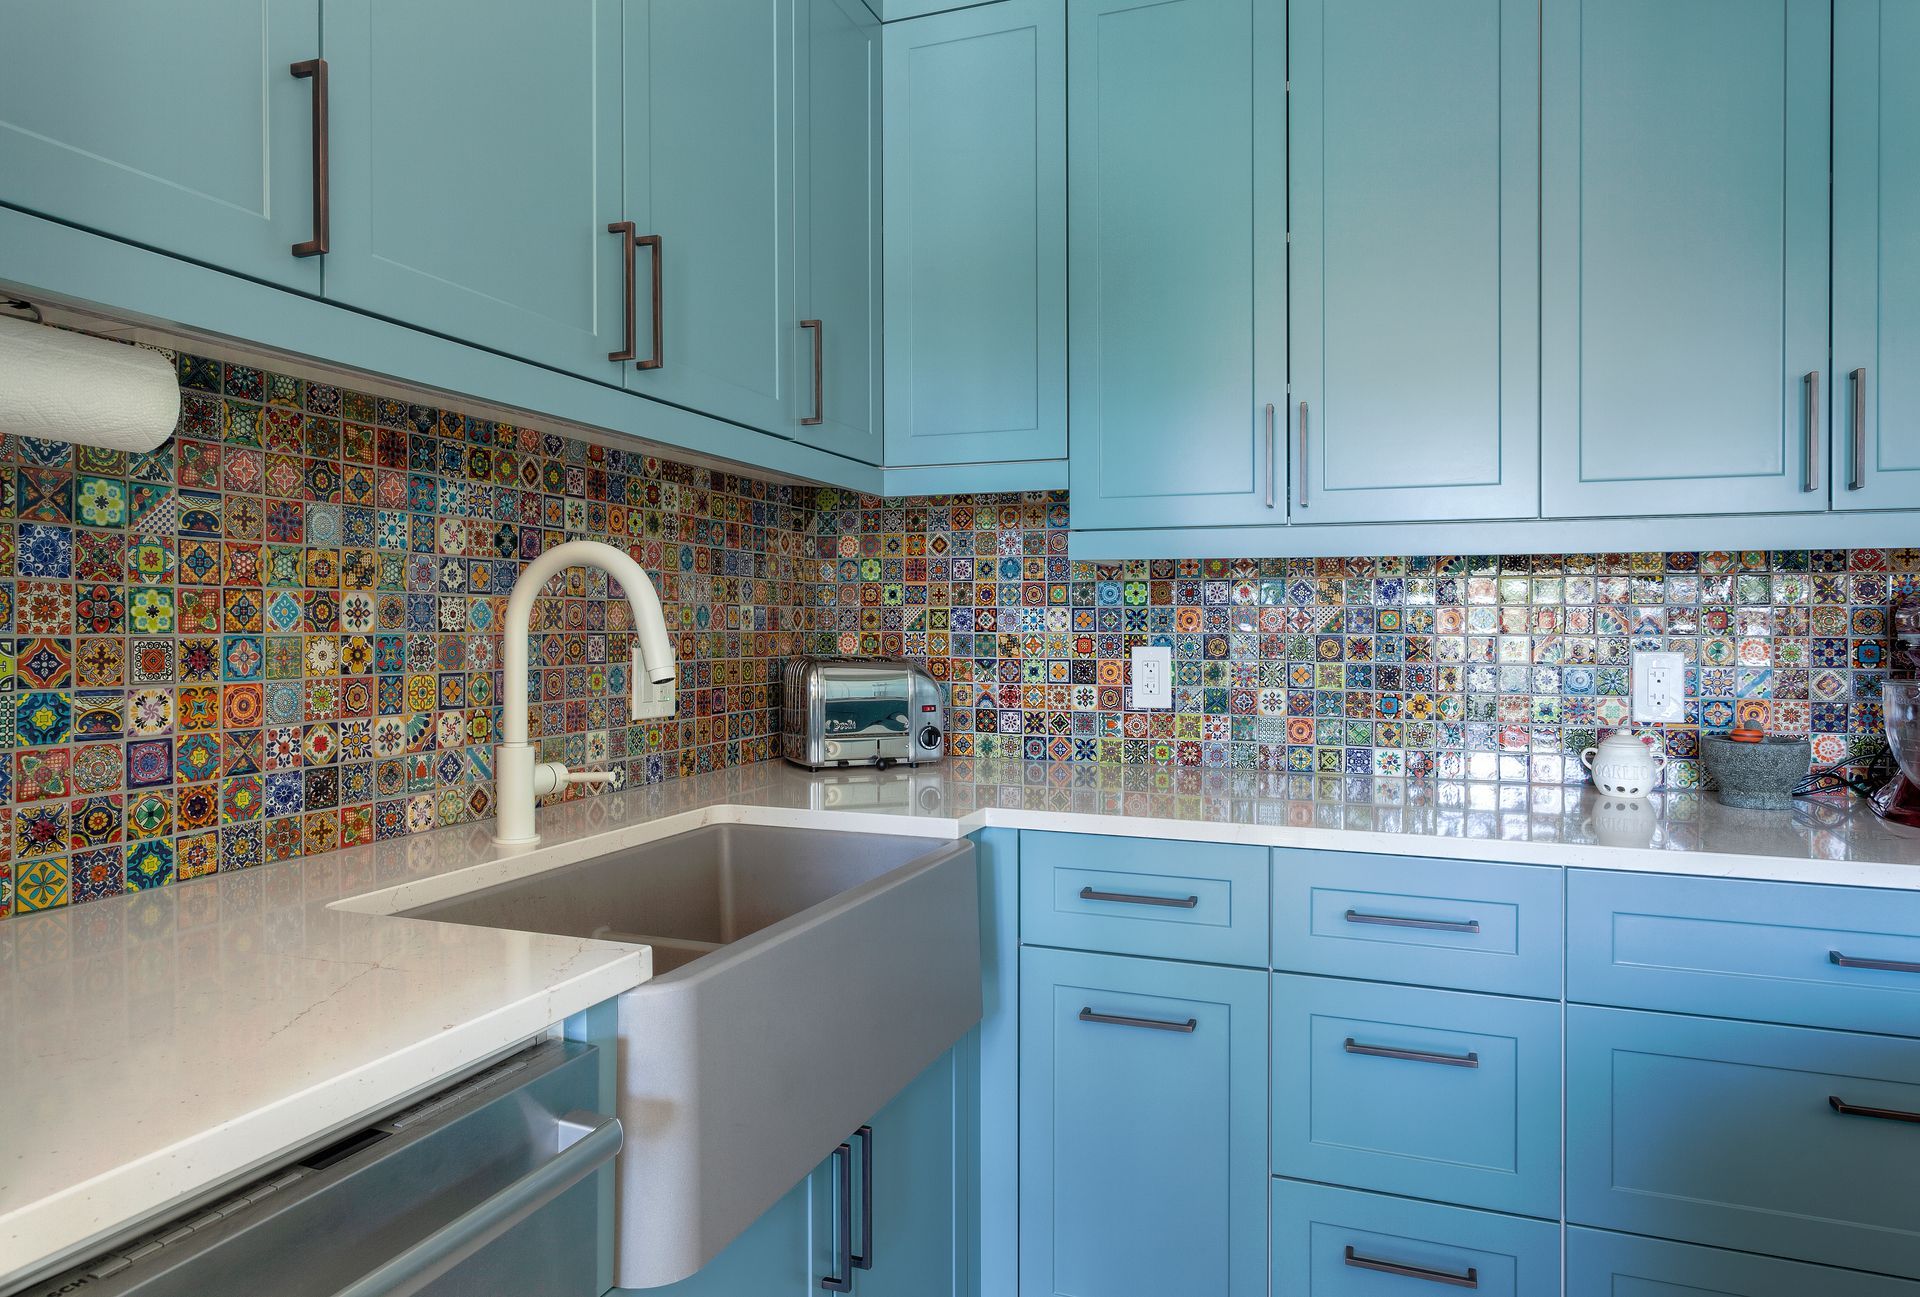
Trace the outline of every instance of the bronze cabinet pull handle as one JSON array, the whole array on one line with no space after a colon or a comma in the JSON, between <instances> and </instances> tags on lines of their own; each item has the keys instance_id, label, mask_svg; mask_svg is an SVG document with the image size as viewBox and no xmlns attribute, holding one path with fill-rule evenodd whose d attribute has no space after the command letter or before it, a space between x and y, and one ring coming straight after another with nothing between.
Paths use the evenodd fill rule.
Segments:
<instances>
[{"instance_id":1,"label":"bronze cabinet pull handle","mask_svg":"<svg viewBox=\"0 0 1920 1297\"><path fill-rule=\"evenodd\" d=\"M1821 459L1819 443L1820 431L1820 372L1816 370L1808 373L1805 380L1805 461L1802 491L1812 493L1820 488Z\"/></svg>"},{"instance_id":2,"label":"bronze cabinet pull handle","mask_svg":"<svg viewBox=\"0 0 1920 1297\"><path fill-rule=\"evenodd\" d=\"M1829 950L1829 962L1838 967L1909 973L1920 973L1920 963L1850 956L1836 950Z\"/></svg>"},{"instance_id":3,"label":"bronze cabinet pull handle","mask_svg":"<svg viewBox=\"0 0 1920 1297\"><path fill-rule=\"evenodd\" d=\"M633 241L635 245L649 247L651 254L652 286L651 306L653 346L650 359L636 361L636 369L647 370L662 368L664 363L663 288L663 252L661 235L654 235L636 236Z\"/></svg>"},{"instance_id":4,"label":"bronze cabinet pull handle","mask_svg":"<svg viewBox=\"0 0 1920 1297\"><path fill-rule=\"evenodd\" d=\"M312 169L313 238L292 245L292 254L298 258L325 254L329 251L330 199L328 65L324 58L313 58L292 63L289 69L295 78L311 79L312 121L311 165Z\"/></svg>"},{"instance_id":5,"label":"bronze cabinet pull handle","mask_svg":"<svg viewBox=\"0 0 1920 1297\"><path fill-rule=\"evenodd\" d=\"M1090 1023L1132 1027L1186 1034L1194 1033L1198 1020L1190 1018L1183 1022L1123 1015L1115 1015L1096 1012L1089 1007L1084 1007L1077 1016L1079 1021Z\"/></svg>"},{"instance_id":6,"label":"bronze cabinet pull handle","mask_svg":"<svg viewBox=\"0 0 1920 1297\"><path fill-rule=\"evenodd\" d=\"M636 263L635 224L630 221L621 221L608 224L607 232L622 235L621 243L624 273L624 347L620 350L608 353L608 359L617 363L636 360Z\"/></svg>"},{"instance_id":7,"label":"bronze cabinet pull handle","mask_svg":"<svg viewBox=\"0 0 1920 1297\"><path fill-rule=\"evenodd\" d=\"M1348 908L1344 915L1344 921L1353 924L1371 925L1477 934L1482 930L1478 920L1448 920L1428 919L1362 912Z\"/></svg>"},{"instance_id":8,"label":"bronze cabinet pull handle","mask_svg":"<svg viewBox=\"0 0 1920 1297\"><path fill-rule=\"evenodd\" d=\"M1865 368L1855 368L1850 374L1852 390L1851 429L1851 462L1848 489L1859 490L1865 486L1865 461L1867 456L1865 391L1867 372Z\"/></svg>"},{"instance_id":9,"label":"bronze cabinet pull handle","mask_svg":"<svg viewBox=\"0 0 1920 1297\"><path fill-rule=\"evenodd\" d=\"M1308 477L1309 457L1308 404L1305 400L1298 402L1297 422L1298 458L1300 477L1298 493L1298 505L1303 509L1309 507L1309 488Z\"/></svg>"},{"instance_id":10,"label":"bronze cabinet pull handle","mask_svg":"<svg viewBox=\"0 0 1920 1297\"><path fill-rule=\"evenodd\" d=\"M800 329L813 331L813 366L814 412L812 416L801 418L798 423L803 426L821 425L824 421L823 349L823 322L818 319L806 319L799 322Z\"/></svg>"},{"instance_id":11,"label":"bronze cabinet pull handle","mask_svg":"<svg viewBox=\"0 0 1920 1297\"><path fill-rule=\"evenodd\" d=\"M1350 1037L1345 1040L1343 1048L1347 1053L1366 1056L1473 1069L1480 1067L1477 1053L1472 1052L1462 1055L1454 1055L1363 1044Z\"/></svg>"},{"instance_id":12,"label":"bronze cabinet pull handle","mask_svg":"<svg viewBox=\"0 0 1920 1297\"><path fill-rule=\"evenodd\" d=\"M1345 1247L1344 1262L1349 1267L1469 1289L1478 1289L1477 1267L1470 1267L1462 1274L1370 1258L1358 1253L1352 1245Z\"/></svg>"},{"instance_id":13,"label":"bronze cabinet pull handle","mask_svg":"<svg viewBox=\"0 0 1920 1297\"><path fill-rule=\"evenodd\" d=\"M1197 895L1190 895L1184 898L1101 891L1086 885L1077 895L1083 900L1119 903L1172 908L1194 909L1200 901Z\"/></svg>"},{"instance_id":14,"label":"bronze cabinet pull handle","mask_svg":"<svg viewBox=\"0 0 1920 1297\"><path fill-rule=\"evenodd\" d=\"M1276 507L1276 493L1277 465L1275 425L1275 407L1273 403L1266 403L1264 407L1264 426L1267 458L1264 503L1265 507L1271 509Z\"/></svg>"},{"instance_id":15,"label":"bronze cabinet pull handle","mask_svg":"<svg viewBox=\"0 0 1920 1297\"><path fill-rule=\"evenodd\" d=\"M821 1277L818 1284L821 1289L833 1292L851 1292L853 1287L853 1249L852 1244L853 1182L852 1151L849 1143L841 1143L831 1154L838 1206L835 1233L836 1273Z\"/></svg>"},{"instance_id":16,"label":"bronze cabinet pull handle","mask_svg":"<svg viewBox=\"0 0 1920 1297\"><path fill-rule=\"evenodd\" d=\"M1837 1115L1868 1118L1914 1124L1920 1124L1920 1112L1914 1112L1849 1104L1838 1096L1829 1095L1828 1102L1830 1107Z\"/></svg>"},{"instance_id":17,"label":"bronze cabinet pull handle","mask_svg":"<svg viewBox=\"0 0 1920 1297\"><path fill-rule=\"evenodd\" d=\"M871 1125L862 1125L855 1134L861 1141L861 1251L849 1255L854 1269L872 1269L874 1262L874 1133Z\"/></svg>"}]
</instances>

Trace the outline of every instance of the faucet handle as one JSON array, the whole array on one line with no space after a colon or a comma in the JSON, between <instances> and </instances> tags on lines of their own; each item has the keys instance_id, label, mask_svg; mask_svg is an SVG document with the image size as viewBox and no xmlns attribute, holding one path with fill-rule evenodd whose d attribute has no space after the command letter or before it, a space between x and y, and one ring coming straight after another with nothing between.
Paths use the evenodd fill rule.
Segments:
<instances>
[{"instance_id":1,"label":"faucet handle","mask_svg":"<svg viewBox=\"0 0 1920 1297\"><path fill-rule=\"evenodd\" d=\"M546 762L535 765L533 773L533 789L535 797L546 796L559 791L569 784L597 784L617 787L622 778L618 770L572 771L562 762Z\"/></svg>"}]
</instances>

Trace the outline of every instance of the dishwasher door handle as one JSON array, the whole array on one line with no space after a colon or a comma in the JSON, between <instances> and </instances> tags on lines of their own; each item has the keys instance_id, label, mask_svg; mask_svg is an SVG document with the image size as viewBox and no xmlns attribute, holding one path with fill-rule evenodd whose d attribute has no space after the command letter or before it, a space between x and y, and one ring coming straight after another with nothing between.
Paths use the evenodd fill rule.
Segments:
<instances>
[{"instance_id":1,"label":"dishwasher door handle","mask_svg":"<svg viewBox=\"0 0 1920 1297\"><path fill-rule=\"evenodd\" d=\"M623 1132L618 1118L576 1110L557 1120L559 1153L338 1291L335 1297L409 1297L496 1239L611 1160L623 1145Z\"/></svg>"}]
</instances>

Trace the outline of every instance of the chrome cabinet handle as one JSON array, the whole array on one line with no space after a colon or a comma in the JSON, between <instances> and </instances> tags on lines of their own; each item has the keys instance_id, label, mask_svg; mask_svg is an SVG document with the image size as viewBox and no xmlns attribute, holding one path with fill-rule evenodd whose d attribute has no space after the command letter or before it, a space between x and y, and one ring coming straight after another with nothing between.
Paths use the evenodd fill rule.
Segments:
<instances>
[{"instance_id":1,"label":"chrome cabinet handle","mask_svg":"<svg viewBox=\"0 0 1920 1297\"><path fill-rule=\"evenodd\" d=\"M1298 504L1304 510L1309 504L1308 468L1309 464L1308 422L1308 403L1304 400L1298 403L1297 427L1299 473Z\"/></svg>"},{"instance_id":2,"label":"chrome cabinet handle","mask_svg":"<svg viewBox=\"0 0 1920 1297\"><path fill-rule=\"evenodd\" d=\"M634 361L637 357L636 340L636 227L632 221L621 221L608 224L606 232L621 235L624 281L624 347L608 354L608 360L616 362Z\"/></svg>"},{"instance_id":3,"label":"chrome cabinet handle","mask_svg":"<svg viewBox=\"0 0 1920 1297\"><path fill-rule=\"evenodd\" d=\"M863 1125L856 1133L862 1144L861 1197L861 1232L862 1252L850 1254L851 1265L858 1269L872 1269L874 1253L873 1224L874 1182L874 1133L871 1125Z\"/></svg>"},{"instance_id":4,"label":"chrome cabinet handle","mask_svg":"<svg viewBox=\"0 0 1920 1297\"><path fill-rule=\"evenodd\" d=\"M415 1292L502 1235L611 1160L623 1144L623 1131L617 1118L575 1111L558 1120L563 1149L553 1157L337 1292L336 1297L388 1297Z\"/></svg>"},{"instance_id":5,"label":"chrome cabinet handle","mask_svg":"<svg viewBox=\"0 0 1920 1297\"><path fill-rule=\"evenodd\" d=\"M1275 421L1276 411L1273 402L1264 405L1264 429L1265 427L1267 470L1264 503L1268 509L1276 508L1276 493L1277 465Z\"/></svg>"},{"instance_id":6,"label":"chrome cabinet handle","mask_svg":"<svg viewBox=\"0 0 1920 1297\"><path fill-rule=\"evenodd\" d=\"M1865 423L1866 405L1865 400L1866 368L1857 368L1850 372L1851 394L1851 460L1848 490L1861 490L1865 484L1865 461L1867 453L1867 444Z\"/></svg>"},{"instance_id":7,"label":"chrome cabinet handle","mask_svg":"<svg viewBox=\"0 0 1920 1297\"><path fill-rule=\"evenodd\" d=\"M643 370L662 369L664 362L663 290L663 248L661 235L654 234L634 237L634 245L648 247L651 253L652 287L651 303L653 348L649 359L636 361L636 368Z\"/></svg>"},{"instance_id":8,"label":"chrome cabinet handle","mask_svg":"<svg viewBox=\"0 0 1920 1297\"><path fill-rule=\"evenodd\" d=\"M1078 1013L1078 1019L1083 1022L1134 1027L1179 1033L1192 1033L1196 1030L1197 1020L1190 1018L1182 1022L1157 1019L1098 1013L1086 1006Z\"/></svg>"},{"instance_id":9,"label":"chrome cabinet handle","mask_svg":"<svg viewBox=\"0 0 1920 1297\"><path fill-rule=\"evenodd\" d=\"M1343 916L1347 923L1477 934L1482 930L1478 920L1455 921L1426 919L1366 913L1348 909Z\"/></svg>"},{"instance_id":10,"label":"chrome cabinet handle","mask_svg":"<svg viewBox=\"0 0 1920 1297\"><path fill-rule=\"evenodd\" d=\"M801 426L821 425L824 421L823 348L823 322L818 319L808 319L799 321L799 328L813 332L813 366L814 412L812 416L803 418L798 421Z\"/></svg>"},{"instance_id":11,"label":"chrome cabinet handle","mask_svg":"<svg viewBox=\"0 0 1920 1297\"><path fill-rule=\"evenodd\" d=\"M1820 483L1820 456L1818 443L1820 422L1819 415L1819 397L1820 373L1816 370L1808 373L1806 377L1806 395L1805 470L1803 480L1803 491L1810 493L1818 490Z\"/></svg>"},{"instance_id":12,"label":"chrome cabinet handle","mask_svg":"<svg viewBox=\"0 0 1920 1297\"><path fill-rule=\"evenodd\" d=\"M853 1286L852 1217L852 1180L851 1149L849 1144L841 1143L831 1155L837 1190L836 1274L821 1277L820 1282L821 1289L836 1292L850 1292Z\"/></svg>"},{"instance_id":13,"label":"chrome cabinet handle","mask_svg":"<svg viewBox=\"0 0 1920 1297\"><path fill-rule=\"evenodd\" d=\"M1345 1247L1344 1262L1349 1267L1469 1289L1478 1289L1477 1267L1470 1267L1462 1274L1370 1258L1358 1253L1352 1245Z\"/></svg>"},{"instance_id":14,"label":"chrome cabinet handle","mask_svg":"<svg viewBox=\"0 0 1920 1297\"><path fill-rule=\"evenodd\" d=\"M295 78L311 79L312 139L311 145L313 238L292 245L292 255L303 258L328 253L330 237L330 193L328 64L324 58L312 58L290 64L290 71Z\"/></svg>"},{"instance_id":15,"label":"chrome cabinet handle","mask_svg":"<svg viewBox=\"0 0 1920 1297\"><path fill-rule=\"evenodd\" d=\"M1453 1055L1363 1044L1350 1037L1344 1041L1344 1051L1351 1054L1464 1068L1477 1069L1479 1065L1478 1055L1474 1051L1463 1055Z\"/></svg>"},{"instance_id":16,"label":"chrome cabinet handle","mask_svg":"<svg viewBox=\"0 0 1920 1297\"><path fill-rule=\"evenodd\" d=\"M1848 956L1837 950L1830 950L1829 957L1831 963L1840 967L1911 973L1920 973L1920 963L1907 962Z\"/></svg>"},{"instance_id":17,"label":"chrome cabinet handle","mask_svg":"<svg viewBox=\"0 0 1920 1297\"><path fill-rule=\"evenodd\" d=\"M1920 1124L1920 1112L1914 1112L1849 1104L1838 1096L1829 1095L1828 1100L1829 1106L1837 1115L1867 1118L1915 1124Z\"/></svg>"},{"instance_id":18,"label":"chrome cabinet handle","mask_svg":"<svg viewBox=\"0 0 1920 1297\"><path fill-rule=\"evenodd\" d=\"M1088 886L1082 888L1077 895L1083 900L1190 909L1197 907L1199 897L1192 895L1182 898L1100 891Z\"/></svg>"}]
</instances>

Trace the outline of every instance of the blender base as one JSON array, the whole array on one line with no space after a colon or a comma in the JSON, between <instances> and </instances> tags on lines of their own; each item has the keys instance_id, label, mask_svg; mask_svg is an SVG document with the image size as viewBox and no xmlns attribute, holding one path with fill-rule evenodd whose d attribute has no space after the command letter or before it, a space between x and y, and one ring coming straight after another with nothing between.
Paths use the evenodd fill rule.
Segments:
<instances>
[{"instance_id":1,"label":"blender base","mask_svg":"<svg viewBox=\"0 0 1920 1297\"><path fill-rule=\"evenodd\" d=\"M1901 774L1897 774L1871 796L1870 802L1875 812L1882 818L1901 825L1920 828L1920 788Z\"/></svg>"}]
</instances>

